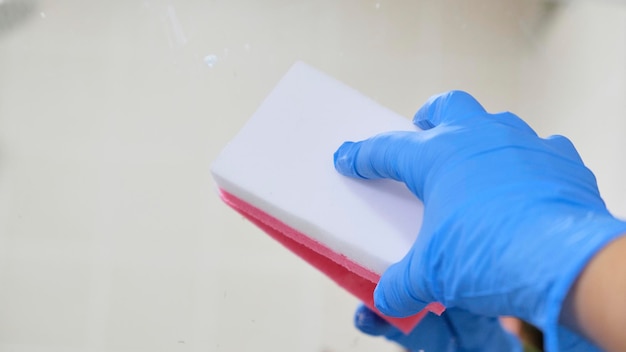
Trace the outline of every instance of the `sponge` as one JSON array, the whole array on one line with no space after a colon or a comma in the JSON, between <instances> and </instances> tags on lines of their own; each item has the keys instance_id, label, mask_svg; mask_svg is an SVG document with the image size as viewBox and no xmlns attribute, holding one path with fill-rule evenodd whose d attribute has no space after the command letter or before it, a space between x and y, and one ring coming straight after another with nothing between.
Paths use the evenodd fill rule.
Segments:
<instances>
[{"instance_id":1,"label":"sponge","mask_svg":"<svg viewBox=\"0 0 626 352\"><path fill-rule=\"evenodd\" d=\"M396 130L418 130L409 120L387 109L340 82L303 63L295 63L238 134L226 146L212 165L212 173L222 198L225 202L287 248L318 269L374 310L372 292L385 269L402 258L412 246L421 225L423 205L403 184L390 180L362 180L350 179L340 175L333 168L333 153L345 140L360 140L382 132ZM429 310L438 314L444 310L440 304L434 303L415 316L398 319L381 316L404 332L409 332Z\"/></svg>"}]
</instances>

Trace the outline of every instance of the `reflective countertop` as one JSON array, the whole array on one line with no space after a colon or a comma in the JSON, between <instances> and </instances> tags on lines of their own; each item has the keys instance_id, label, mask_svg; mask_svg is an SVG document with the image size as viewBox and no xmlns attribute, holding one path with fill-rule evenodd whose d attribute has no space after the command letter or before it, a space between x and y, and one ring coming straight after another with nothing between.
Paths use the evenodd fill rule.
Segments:
<instances>
[{"instance_id":1,"label":"reflective countertop","mask_svg":"<svg viewBox=\"0 0 626 352\"><path fill-rule=\"evenodd\" d=\"M311 64L409 118L430 95L450 89L464 89L475 95L491 111L510 110L525 118L541 135L560 134L569 135L596 176L610 210L626 217L626 29L626 4L622 1L542 1L536 0L422 1L152 0L131 1L57 0L0 0L0 351L32 352L37 351L398 351L393 344L360 334L351 326L355 300L220 202L209 174L210 163L244 123L288 68L298 59Z\"/></svg>"}]
</instances>

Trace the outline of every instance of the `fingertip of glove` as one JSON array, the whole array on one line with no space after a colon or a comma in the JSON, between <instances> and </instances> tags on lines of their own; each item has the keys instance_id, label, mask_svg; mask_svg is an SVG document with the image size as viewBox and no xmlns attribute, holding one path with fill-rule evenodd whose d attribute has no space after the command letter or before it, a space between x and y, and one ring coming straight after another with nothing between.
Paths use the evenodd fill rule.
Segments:
<instances>
[{"instance_id":1,"label":"fingertip of glove","mask_svg":"<svg viewBox=\"0 0 626 352\"><path fill-rule=\"evenodd\" d=\"M357 329L364 333L369 335L376 336L384 335L392 326L364 305L360 305L355 313L354 318L354 324Z\"/></svg>"},{"instance_id":2,"label":"fingertip of glove","mask_svg":"<svg viewBox=\"0 0 626 352\"><path fill-rule=\"evenodd\" d=\"M360 177L360 175L356 172L355 165L354 165L357 152L358 152L358 144L354 142L344 142L335 152L333 156L334 166L337 171L345 176Z\"/></svg>"},{"instance_id":3,"label":"fingertip of glove","mask_svg":"<svg viewBox=\"0 0 626 352\"><path fill-rule=\"evenodd\" d=\"M413 123L423 130L427 130L436 126L431 121L431 116L434 116L434 112L429 111L435 108L433 104L429 104L430 100L429 103L427 103L418 110L414 116Z\"/></svg>"},{"instance_id":4,"label":"fingertip of glove","mask_svg":"<svg viewBox=\"0 0 626 352\"><path fill-rule=\"evenodd\" d=\"M471 95L465 91L457 90L453 90L430 97L426 103L418 110L413 119L413 123L422 129L427 130L446 122L453 122L478 114L485 113L485 110L479 102Z\"/></svg>"},{"instance_id":5,"label":"fingertip of glove","mask_svg":"<svg viewBox=\"0 0 626 352\"><path fill-rule=\"evenodd\" d=\"M374 303L376 308L383 314L390 317L396 317L401 318L410 316L419 312L426 308L427 303L415 300L407 301L407 297L389 288L382 287L380 282L374 290Z\"/></svg>"},{"instance_id":6,"label":"fingertip of glove","mask_svg":"<svg viewBox=\"0 0 626 352\"><path fill-rule=\"evenodd\" d=\"M384 292L385 290L378 284L374 291L374 304L377 309L383 314L387 316L394 317L400 317L404 315L395 309L390 305Z\"/></svg>"}]
</instances>

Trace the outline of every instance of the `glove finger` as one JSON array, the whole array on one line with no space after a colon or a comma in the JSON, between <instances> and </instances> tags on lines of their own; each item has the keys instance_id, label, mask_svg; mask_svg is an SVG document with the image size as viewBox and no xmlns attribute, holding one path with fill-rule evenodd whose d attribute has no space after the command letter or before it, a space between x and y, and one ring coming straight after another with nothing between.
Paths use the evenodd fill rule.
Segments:
<instances>
[{"instance_id":1,"label":"glove finger","mask_svg":"<svg viewBox=\"0 0 626 352\"><path fill-rule=\"evenodd\" d=\"M559 151L561 155L568 159L573 161L582 163L583 162L579 154L575 148L572 142L567 138L563 136L559 135L552 135L545 139L549 144Z\"/></svg>"},{"instance_id":2,"label":"glove finger","mask_svg":"<svg viewBox=\"0 0 626 352\"><path fill-rule=\"evenodd\" d=\"M536 137L536 132L525 122L513 113L507 112L499 113L489 115L492 119L498 122L517 129L530 134Z\"/></svg>"},{"instance_id":3,"label":"glove finger","mask_svg":"<svg viewBox=\"0 0 626 352\"><path fill-rule=\"evenodd\" d=\"M498 319L494 317L489 317L476 315L461 309L448 309L442 316L448 323L455 336L457 342L461 351L482 351L486 352L515 351L521 351L521 344L516 337L504 330Z\"/></svg>"},{"instance_id":4,"label":"glove finger","mask_svg":"<svg viewBox=\"0 0 626 352\"><path fill-rule=\"evenodd\" d=\"M422 319L416 328L407 335L385 321L365 306L361 305L355 315L355 324L360 331L373 336L384 336L388 339L397 343L412 351L478 351L492 352L509 351L521 351L521 345L518 339L504 330L497 319L480 316L458 309L449 309L440 316L428 314Z\"/></svg>"},{"instance_id":5,"label":"glove finger","mask_svg":"<svg viewBox=\"0 0 626 352\"><path fill-rule=\"evenodd\" d=\"M429 132L412 132L405 131L380 134L364 141L356 142L344 142L334 154L334 164L337 171L344 175L358 178L369 179L390 178L404 183L421 199L424 181L436 157L436 153L429 152L426 141L431 137Z\"/></svg>"},{"instance_id":6,"label":"glove finger","mask_svg":"<svg viewBox=\"0 0 626 352\"><path fill-rule=\"evenodd\" d=\"M431 314L426 315L419 323L417 327L407 335L402 332L381 318L375 313L362 304L357 310L355 317L355 325L363 333L373 336L382 336L406 348L411 351L454 351L456 344L449 325L446 320L441 317Z\"/></svg>"},{"instance_id":7,"label":"glove finger","mask_svg":"<svg viewBox=\"0 0 626 352\"><path fill-rule=\"evenodd\" d=\"M456 90L433 96L418 110L413 119L413 123L425 131L441 124L458 122L474 116L483 114L486 112L479 102L469 94L463 91Z\"/></svg>"},{"instance_id":8,"label":"glove finger","mask_svg":"<svg viewBox=\"0 0 626 352\"><path fill-rule=\"evenodd\" d=\"M426 293L426 289L425 284L420 284L418 280L426 275L412 275L421 272L420 268L415 267L416 263L412 263L413 248L401 261L390 266L382 275L374 291L374 303L377 309L382 313L388 316L397 317L406 317L419 312L425 308L428 303L438 301Z\"/></svg>"},{"instance_id":9,"label":"glove finger","mask_svg":"<svg viewBox=\"0 0 626 352\"><path fill-rule=\"evenodd\" d=\"M394 328L377 314L365 306L366 305L361 304L357 309L354 316L354 323L355 327L365 334L373 336L381 336L386 334L390 332Z\"/></svg>"}]
</instances>

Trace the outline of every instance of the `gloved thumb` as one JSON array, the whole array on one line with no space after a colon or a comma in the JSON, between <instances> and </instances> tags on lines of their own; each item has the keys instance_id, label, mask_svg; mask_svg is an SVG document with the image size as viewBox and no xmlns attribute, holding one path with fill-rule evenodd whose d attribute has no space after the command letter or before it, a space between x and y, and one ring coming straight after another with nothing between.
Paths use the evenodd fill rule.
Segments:
<instances>
[{"instance_id":1,"label":"gloved thumb","mask_svg":"<svg viewBox=\"0 0 626 352\"><path fill-rule=\"evenodd\" d=\"M385 315L393 317L406 317L419 312L425 308L428 303L438 301L425 293L425 288L416 281L421 277L425 277L412 259L413 248L401 261L390 266L383 274L374 291L374 303L377 309Z\"/></svg>"}]
</instances>

